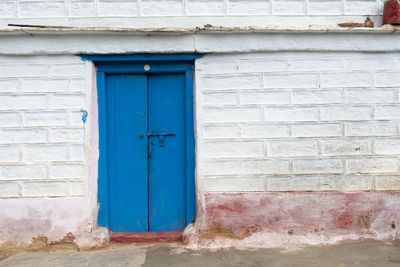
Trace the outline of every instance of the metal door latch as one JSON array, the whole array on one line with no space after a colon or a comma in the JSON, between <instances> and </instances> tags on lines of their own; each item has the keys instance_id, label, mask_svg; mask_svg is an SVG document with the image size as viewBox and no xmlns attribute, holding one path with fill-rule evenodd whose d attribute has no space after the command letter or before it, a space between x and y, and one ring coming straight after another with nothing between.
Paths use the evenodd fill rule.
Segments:
<instances>
[{"instance_id":1,"label":"metal door latch","mask_svg":"<svg viewBox=\"0 0 400 267\"><path fill-rule=\"evenodd\" d=\"M164 147L165 143L165 136L175 136L175 134L171 133L149 133L147 134L150 138L150 136L158 136L159 138L159 143L160 147Z\"/></svg>"}]
</instances>

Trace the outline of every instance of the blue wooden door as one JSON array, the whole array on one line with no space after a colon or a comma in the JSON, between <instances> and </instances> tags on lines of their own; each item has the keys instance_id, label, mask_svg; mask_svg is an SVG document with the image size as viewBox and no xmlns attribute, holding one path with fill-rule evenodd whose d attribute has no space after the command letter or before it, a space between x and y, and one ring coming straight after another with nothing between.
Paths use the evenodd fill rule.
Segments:
<instances>
[{"instance_id":1,"label":"blue wooden door","mask_svg":"<svg viewBox=\"0 0 400 267\"><path fill-rule=\"evenodd\" d=\"M185 129L184 125L185 119L185 92L184 88L185 84L185 78L183 74L172 74L168 75L148 75L148 101L149 157L149 231L166 231L182 229L185 227Z\"/></svg>"},{"instance_id":2,"label":"blue wooden door","mask_svg":"<svg viewBox=\"0 0 400 267\"><path fill-rule=\"evenodd\" d=\"M113 231L120 232L164 231L181 230L187 225L186 202L187 191L186 186L186 112L186 82L185 73L177 74L114 74L106 76L106 114L108 199L109 228Z\"/></svg>"}]
</instances>

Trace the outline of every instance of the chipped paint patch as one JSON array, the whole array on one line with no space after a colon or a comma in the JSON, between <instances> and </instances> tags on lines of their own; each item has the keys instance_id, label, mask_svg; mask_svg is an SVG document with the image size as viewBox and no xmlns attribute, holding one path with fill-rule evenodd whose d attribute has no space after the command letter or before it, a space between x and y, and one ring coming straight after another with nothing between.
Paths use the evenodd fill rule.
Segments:
<instances>
[{"instance_id":1,"label":"chipped paint patch","mask_svg":"<svg viewBox=\"0 0 400 267\"><path fill-rule=\"evenodd\" d=\"M232 228L225 227L220 223L222 222L214 222L211 227L211 228L207 230L204 234L202 234L201 238L206 239L224 238L241 240L251 235L251 231L247 230L240 234L235 233L232 229Z\"/></svg>"},{"instance_id":2,"label":"chipped paint patch","mask_svg":"<svg viewBox=\"0 0 400 267\"><path fill-rule=\"evenodd\" d=\"M87 120L88 112L86 110L82 109L80 111L82 114L82 120L84 124L85 124Z\"/></svg>"}]
</instances>

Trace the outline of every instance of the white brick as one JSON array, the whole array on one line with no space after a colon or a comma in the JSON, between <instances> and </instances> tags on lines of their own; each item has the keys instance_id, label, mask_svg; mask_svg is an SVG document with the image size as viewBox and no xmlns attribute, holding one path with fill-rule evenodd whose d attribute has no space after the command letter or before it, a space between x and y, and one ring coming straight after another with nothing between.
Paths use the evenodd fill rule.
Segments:
<instances>
[{"instance_id":1,"label":"white brick","mask_svg":"<svg viewBox=\"0 0 400 267\"><path fill-rule=\"evenodd\" d=\"M234 160L228 160L230 161L224 160L206 160L201 164L204 175L235 175L240 174L241 170L241 165L240 161Z\"/></svg>"},{"instance_id":2,"label":"white brick","mask_svg":"<svg viewBox=\"0 0 400 267\"><path fill-rule=\"evenodd\" d=\"M365 72L331 72L327 73L321 73L321 88L346 87L369 87L373 86L372 78L369 72Z\"/></svg>"},{"instance_id":3,"label":"white brick","mask_svg":"<svg viewBox=\"0 0 400 267\"><path fill-rule=\"evenodd\" d=\"M88 65L82 63L78 63L76 64L54 64L50 65L49 74L51 76L61 76L65 77L74 76L81 76L85 74L89 73L90 69L87 67Z\"/></svg>"},{"instance_id":4,"label":"white brick","mask_svg":"<svg viewBox=\"0 0 400 267\"><path fill-rule=\"evenodd\" d=\"M269 174L271 175L286 174L290 173L289 166L289 161L281 160L247 160L242 162L242 173L245 174L253 174L262 175Z\"/></svg>"},{"instance_id":5,"label":"white brick","mask_svg":"<svg viewBox=\"0 0 400 267\"><path fill-rule=\"evenodd\" d=\"M222 93L220 92L209 92L203 94L203 104L206 105L222 106L225 105L236 105L238 101L237 98L237 94L234 92L227 93L229 92Z\"/></svg>"},{"instance_id":6,"label":"white brick","mask_svg":"<svg viewBox=\"0 0 400 267\"><path fill-rule=\"evenodd\" d=\"M22 90L26 92L64 92L68 90L68 81L65 79L23 79L22 82Z\"/></svg>"},{"instance_id":7,"label":"white brick","mask_svg":"<svg viewBox=\"0 0 400 267\"><path fill-rule=\"evenodd\" d=\"M379 155L399 155L400 153L400 140L396 139L376 139L374 143L375 153Z\"/></svg>"},{"instance_id":8,"label":"white brick","mask_svg":"<svg viewBox=\"0 0 400 267\"><path fill-rule=\"evenodd\" d=\"M342 124L301 124L297 125L293 125L292 128L292 136L297 137L320 137L337 136L341 136L342 134Z\"/></svg>"},{"instance_id":9,"label":"white brick","mask_svg":"<svg viewBox=\"0 0 400 267\"><path fill-rule=\"evenodd\" d=\"M74 126L83 126L83 122L82 118L83 116L83 112L79 111L73 111L75 112L70 112L69 121L69 125Z\"/></svg>"},{"instance_id":10,"label":"white brick","mask_svg":"<svg viewBox=\"0 0 400 267\"><path fill-rule=\"evenodd\" d=\"M282 0L278 1L274 1L273 4L273 14L276 15L302 15L306 13L305 5L305 1L303 0Z\"/></svg>"},{"instance_id":11,"label":"white brick","mask_svg":"<svg viewBox=\"0 0 400 267\"><path fill-rule=\"evenodd\" d=\"M18 79L7 79L3 80L0 80L0 93L7 92L12 92L10 93L17 92L19 89L19 83Z\"/></svg>"},{"instance_id":12,"label":"white brick","mask_svg":"<svg viewBox=\"0 0 400 267\"><path fill-rule=\"evenodd\" d=\"M267 73L263 75L264 87L267 88L316 88L317 84L318 78L316 73Z\"/></svg>"},{"instance_id":13,"label":"white brick","mask_svg":"<svg viewBox=\"0 0 400 267\"><path fill-rule=\"evenodd\" d=\"M376 176L375 179L375 189L378 190L400 190L400 176L398 175L394 175L396 176Z\"/></svg>"},{"instance_id":14,"label":"white brick","mask_svg":"<svg viewBox=\"0 0 400 267\"><path fill-rule=\"evenodd\" d=\"M15 2L10 2L12 1L8 2L0 3L0 18L13 18L15 15L16 10L16 6Z\"/></svg>"},{"instance_id":15,"label":"white brick","mask_svg":"<svg viewBox=\"0 0 400 267\"><path fill-rule=\"evenodd\" d=\"M261 120L261 110L257 108L206 108L202 114L204 122L256 122Z\"/></svg>"},{"instance_id":16,"label":"white brick","mask_svg":"<svg viewBox=\"0 0 400 267\"><path fill-rule=\"evenodd\" d=\"M211 74L216 73L222 74L223 73L230 73L237 72L239 69L239 65L234 61L221 60L215 61L203 61L200 59L195 62L195 67L197 72L200 73L207 73Z\"/></svg>"},{"instance_id":17,"label":"white brick","mask_svg":"<svg viewBox=\"0 0 400 267\"><path fill-rule=\"evenodd\" d=\"M19 187L18 183L14 182L0 182L0 198L13 197L18 197L19 193Z\"/></svg>"},{"instance_id":18,"label":"white brick","mask_svg":"<svg viewBox=\"0 0 400 267\"><path fill-rule=\"evenodd\" d=\"M322 174L327 173L325 174L332 173L342 173L343 171L342 161L341 160L331 159L311 159L309 160L293 160L293 173L300 174L307 174L318 173Z\"/></svg>"},{"instance_id":19,"label":"white brick","mask_svg":"<svg viewBox=\"0 0 400 267\"><path fill-rule=\"evenodd\" d=\"M265 119L267 121L317 121L318 119L318 109L315 107L306 107L302 108L298 107L299 108L285 107L278 107L274 108L266 108L264 109Z\"/></svg>"},{"instance_id":20,"label":"white brick","mask_svg":"<svg viewBox=\"0 0 400 267\"><path fill-rule=\"evenodd\" d=\"M44 18L59 17L63 17L65 14L64 6L64 2L55 0L56 1L41 1L37 2L27 1L22 1L20 2L19 15L20 17L33 18Z\"/></svg>"},{"instance_id":21,"label":"white brick","mask_svg":"<svg viewBox=\"0 0 400 267\"><path fill-rule=\"evenodd\" d=\"M340 90L301 90L297 91L293 91L293 103L296 104L327 104L342 103L342 94Z\"/></svg>"},{"instance_id":22,"label":"white brick","mask_svg":"<svg viewBox=\"0 0 400 267\"><path fill-rule=\"evenodd\" d=\"M233 14L236 15L240 14L244 15L257 14L265 15L271 13L271 5L270 1L266 0L229 0L228 3L228 10L229 14Z\"/></svg>"},{"instance_id":23,"label":"white brick","mask_svg":"<svg viewBox=\"0 0 400 267\"><path fill-rule=\"evenodd\" d=\"M287 125L280 125L276 124L272 125L258 124L250 124L246 125L241 126L241 132L243 137L254 138L268 138L281 137L285 137L289 136L289 126Z\"/></svg>"},{"instance_id":24,"label":"white brick","mask_svg":"<svg viewBox=\"0 0 400 267\"><path fill-rule=\"evenodd\" d=\"M83 95L70 95L64 94L62 95L52 95L51 97L50 104L51 102L51 107L57 109L66 109L81 108L85 107L85 96Z\"/></svg>"},{"instance_id":25,"label":"white brick","mask_svg":"<svg viewBox=\"0 0 400 267\"><path fill-rule=\"evenodd\" d=\"M375 83L376 87L400 87L400 72L377 72L379 73L375 73Z\"/></svg>"},{"instance_id":26,"label":"white brick","mask_svg":"<svg viewBox=\"0 0 400 267\"><path fill-rule=\"evenodd\" d=\"M346 90L345 93L345 99L346 103L394 103L396 100L396 94L394 90L387 89L385 90L380 90L376 89L372 90L360 89L352 89L350 90Z\"/></svg>"},{"instance_id":27,"label":"white brick","mask_svg":"<svg viewBox=\"0 0 400 267\"><path fill-rule=\"evenodd\" d=\"M22 121L20 113L12 112L0 112L0 127L11 127L20 126Z\"/></svg>"},{"instance_id":28,"label":"white brick","mask_svg":"<svg viewBox=\"0 0 400 267\"><path fill-rule=\"evenodd\" d=\"M42 109L47 108L47 96L43 95L0 95L0 110L4 110L35 109Z\"/></svg>"},{"instance_id":29,"label":"white brick","mask_svg":"<svg viewBox=\"0 0 400 267\"><path fill-rule=\"evenodd\" d=\"M379 60L377 60L376 55L372 54L370 54L372 55L366 58L356 58L352 57L345 59L345 69L348 70L393 70L393 66L397 65L396 64L394 58L389 58L385 57L385 55L381 55L379 56ZM387 55L390 55L389 52Z\"/></svg>"},{"instance_id":30,"label":"white brick","mask_svg":"<svg viewBox=\"0 0 400 267\"><path fill-rule=\"evenodd\" d=\"M321 152L323 156L330 156L351 155L366 155L371 154L370 144L368 140L339 140L321 140Z\"/></svg>"},{"instance_id":31,"label":"white brick","mask_svg":"<svg viewBox=\"0 0 400 267\"><path fill-rule=\"evenodd\" d=\"M251 92L252 91L248 92L244 92L240 93L240 104L290 104L291 100L291 96L290 92L274 91L263 91L259 92L255 91Z\"/></svg>"},{"instance_id":32,"label":"white brick","mask_svg":"<svg viewBox=\"0 0 400 267\"><path fill-rule=\"evenodd\" d=\"M72 0L70 3L70 11L69 15L73 17L92 17L96 15L95 9L95 5L94 0Z\"/></svg>"},{"instance_id":33,"label":"white brick","mask_svg":"<svg viewBox=\"0 0 400 267\"><path fill-rule=\"evenodd\" d=\"M48 70L49 64L54 64L52 63L58 64L62 63L64 64L77 63L82 62L81 57L77 55L65 54L57 55L43 54L35 55L13 55L5 56L7 55L0 56L0 62L10 65L18 66L21 68L29 67L30 68L32 64L33 66L40 65L47 66L46 77L48 74ZM26 0L33 2L37 0Z\"/></svg>"},{"instance_id":34,"label":"white brick","mask_svg":"<svg viewBox=\"0 0 400 267\"><path fill-rule=\"evenodd\" d=\"M24 115L24 125L27 126L66 126L67 124L67 113L65 112L47 111L44 111L40 112L25 112Z\"/></svg>"},{"instance_id":35,"label":"white brick","mask_svg":"<svg viewBox=\"0 0 400 267\"><path fill-rule=\"evenodd\" d=\"M19 147L15 146L0 146L0 162L18 162L19 160Z\"/></svg>"},{"instance_id":36,"label":"white brick","mask_svg":"<svg viewBox=\"0 0 400 267\"><path fill-rule=\"evenodd\" d=\"M70 156L71 160L84 160L86 159L84 146L82 145L70 145Z\"/></svg>"},{"instance_id":37,"label":"white brick","mask_svg":"<svg viewBox=\"0 0 400 267\"><path fill-rule=\"evenodd\" d=\"M203 76L201 80L202 82L202 87L205 89L252 89L261 88L260 75L256 74L238 74L236 75L213 75Z\"/></svg>"},{"instance_id":38,"label":"white brick","mask_svg":"<svg viewBox=\"0 0 400 267\"><path fill-rule=\"evenodd\" d=\"M64 161L68 159L68 147L65 145L42 145L38 146L28 146L24 147L23 152L23 159L26 161L40 162L41 161Z\"/></svg>"},{"instance_id":39,"label":"white brick","mask_svg":"<svg viewBox=\"0 0 400 267\"><path fill-rule=\"evenodd\" d=\"M73 196L81 196L85 195L87 191L86 184L85 182L70 182L70 195Z\"/></svg>"},{"instance_id":40,"label":"white brick","mask_svg":"<svg viewBox=\"0 0 400 267\"><path fill-rule=\"evenodd\" d=\"M225 10L224 5L224 0L188 0L187 3L187 11L188 15L223 15Z\"/></svg>"},{"instance_id":41,"label":"white brick","mask_svg":"<svg viewBox=\"0 0 400 267\"><path fill-rule=\"evenodd\" d=\"M84 172L84 166L80 164L56 164L50 166L50 178L73 178L71 179L83 178L85 173Z\"/></svg>"},{"instance_id":42,"label":"white brick","mask_svg":"<svg viewBox=\"0 0 400 267\"><path fill-rule=\"evenodd\" d=\"M286 60L275 60L267 58L263 59L253 60L241 60L238 64L238 70L241 72L268 72L275 71L273 72L280 71L288 71L290 65L288 61Z\"/></svg>"},{"instance_id":43,"label":"white brick","mask_svg":"<svg viewBox=\"0 0 400 267\"><path fill-rule=\"evenodd\" d=\"M310 156L317 156L318 154L317 141L311 140L294 140L292 141L269 141L267 151L267 155L270 157L289 157Z\"/></svg>"},{"instance_id":44,"label":"white brick","mask_svg":"<svg viewBox=\"0 0 400 267\"><path fill-rule=\"evenodd\" d=\"M266 191L266 177L254 177L238 178L234 177L234 178L227 177L225 178L210 178L204 179L203 186L203 190L207 192L226 192L257 191Z\"/></svg>"},{"instance_id":45,"label":"white brick","mask_svg":"<svg viewBox=\"0 0 400 267\"><path fill-rule=\"evenodd\" d=\"M307 10L307 14L312 15L341 15L342 13L342 1L340 0L310 0L308 1Z\"/></svg>"},{"instance_id":46,"label":"white brick","mask_svg":"<svg viewBox=\"0 0 400 267\"><path fill-rule=\"evenodd\" d=\"M84 92L90 88L91 88L91 83L84 79L74 78L70 80L70 86L69 90L75 92Z\"/></svg>"},{"instance_id":47,"label":"white brick","mask_svg":"<svg viewBox=\"0 0 400 267\"><path fill-rule=\"evenodd\" d=\"M22 184L22 196L27 197L44 197L49 196L47 197L55 196L53 197L60 196L65 196L68 194L69 188L69 184L64 182L25 182L23 183Z\"/></svg>"},{"instance_id":48,"label":"white brick","mask_svg":"<svg viewBox=\"0 0 400 267\"><path fill-rule=\"evenodd\" d=\"M288 178L284 177L281 178L276 177L272 178L268 178L267 189L269 191L317 191L319 188L319 178L317 177L292 177Z\"/></svg>"},{"instance_id":49,"label":"white brick","mask_svg":"<svg viewBox=\"0 0 400 267\"><path fill-rule=\"evenodd\" d=\"M378 158L368 159L365 158L361 159L350 159L346 160L346 167L347 173L386 173L397 172L399 163L397 159L393 158Z\"/></svg>"},{"instance_id":50,"label":"white brick","mask_svg":"<svg viewBox=\"0 0 400 267\"><path fill-rule=\"evenodd\" d=\"M50 141L53 142L82 142L83 144L84 138L84 134L83 129L69 128L57 128L55 129L51 129L50 132Z\"/></svg>"},{"instance_id":51,"label":"white brick","mask_svg":"<svg viewBox=\"0 0 400 267\"><path fill-rule=\"evenodd\" d=\"M263 142L257 141L243 141L227 142L208 142L204 143L202 149L204 158L233 158L254 157L259 157L264 155L263 146Z\"/></svg>"},{"instance_id":52,"label":"white brick","mask_svg":"<svg viewBox=\"0 0 400 267\"><path fill-rule=\"evenodd\" d=\"M3 63L0 69L0 77L46 77L48 76L49 66L44 64L24 64L22 67L21 64L5 64Z\"/></svg>"},{"instance_id":53,"label":"white brick","mask_svg":"<svg viewBox=\"0 0 400 267\"><path fill-rule=\"evenodd\" d=\"M389 106L377 106L375 107L374 118L378 120L399 120L400 118L400 105L393 105Z\"/></svg>"},{"instance_id":54,"label":"white brick","mask_svg":"<svg viewBox=\"0 0 400 267\"><path fill-rule=\"evenodd\" d=\"M240 136L240 127L236 125L206 125L208 126L204 126L203 132L204 138L208 139L219 138L236 138Z\"/></svg>"},{"instance_id":55,"label":"white brick","mask_svg":"<svg viewBox=\"0 0 400 267\"><path fill-rule=\"evenodd\" d=\"M369 107L322 107L321 110L321 120L328 121L340 120L344 121L348 121L367 120L371 119L371 108Z\"/></svg>"},{"instance_id":56,"label":"white brick","mask_svg":"<svg viewBox=\"0 0 400 267\"><path fill-rule=\"evenodd\" d=\"M183 13L183 4L182 0L142 0L141 3L141 11L142 15L147 16L165 16L182 15Z\"/></svg>"},{"instance_id":57,"label":"white brick","mask_svg":"<svg viewBox=\"0 0 400 267\"><path fill-rule=\"evenodd\" d=\"M345 14L348 15L377 15L379 14L378 3L377 1L373 0L346 0L345 3Z\"/></svg>"},{"instance_id":58,"label":"white brick","mask_svg":"<svg viewBox=\"0 0 400 267\"><path fill-rule=\"evenodd\" d=\"M292 59L290 62L290 67L292 70L301 71L312 71L333 70L343 70L343 64L341 59L321 58L313 58L309 57L311 58L297 59ZM326 2L323 3L326 4Z\"/></svg>"},{"instance_id":59,"label":"white brick","mask_svg":"<svg viewBox=\"0 0 400 267\"><path fill-rule=\"evenodd\" d=\"M352 123L346 123L345 126L345 135L348 136L392 136L397 135L397 124L394 122L354 122Z\"/></svg>"},{"instance_id":60,"label":"white brick","mask_svg":"<svg viewBox=\"0 0 400 267\"><path fill-rule=\"evenodd\" d=\"M327 191L352 191L369 190L373 190L374 181L373 177L365 176L343 176L340 175L336 176L320 176L320 190Z\"/></svg>"},{"instance_id":61,"label":"white brick","mask_svg":"<svg viewBox=\"0 0 400 267\"><path fill-rule=\"evenodd\" d=\"M126 1L105 0L101 0L98 4L98 11L100 16L105 17L111 16L122 17L127 16L125 17L137 16L138 11L137 8L137 1L132 0Z\"/></svg>"},{"instance_id":62,"label":"white brick","mask_svg":"<svg viewBox=\"0 0 400 267\"><path fill-rule=\"evenodd\" d=\"M4 130L0 130L0 143L6 144L9 143L43 143L47 142L47 130L45 129L2 129Z\"/></svg>"},{"instance_id":63,"label":"white brick","mask_svg":"<svg viewBox=\"0 0 400 267\"><path fill-rule=\"evenodd\" d=\"M22 165L18 164L20 165L0 165L0 179L3 180L14 180L35 179L43 179L47 178L47 169L45 165Z\"/></svg>"}]
</instances>

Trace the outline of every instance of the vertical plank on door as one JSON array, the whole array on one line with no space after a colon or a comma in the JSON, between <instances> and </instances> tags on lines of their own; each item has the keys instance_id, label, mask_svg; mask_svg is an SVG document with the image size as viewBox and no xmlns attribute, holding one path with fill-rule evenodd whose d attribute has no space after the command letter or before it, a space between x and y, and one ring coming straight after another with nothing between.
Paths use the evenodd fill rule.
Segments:
<instances>
[{"instance_id":1,"label":"vertical plank on door","mask_svg":"<svg viewBox=\"0 0 400 267\"><path fill-rule=\"evenodd\" d=\"M149 139L149 148L151 145L151 155L149 155L149 231L163 231L182 230L186 225L186 190L185 161L186 157L185 108L185 74L148 75L148 91L149 133L154 134L162 134L169 133L175 136L164 136L164 144L159 136L151 136Z\"/></svg>"},{"instance_id":2,"label":"vertical plank on door","mask_svg":"<svg viewBox=\"0 0 400 267\"><path fill-rule=\"evenodd\" d=\"M147 136L147 79L146 75L107 75L107 131L108 145L107 149L108 157L109 200L110 206L110 230L119 232L140 231L148 231L148 185Z\"/></svg>"}]
</instances>

